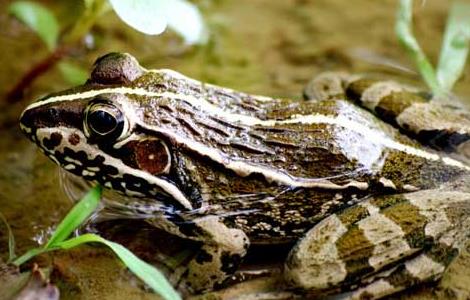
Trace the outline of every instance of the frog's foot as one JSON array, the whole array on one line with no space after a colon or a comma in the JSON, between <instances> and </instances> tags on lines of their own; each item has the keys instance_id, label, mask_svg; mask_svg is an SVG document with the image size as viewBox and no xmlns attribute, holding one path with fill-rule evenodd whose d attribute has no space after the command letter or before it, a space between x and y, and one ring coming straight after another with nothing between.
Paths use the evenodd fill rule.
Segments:
<instances>
[{"instance_id":1,"label":"frog's foot","mask_svg":"<svg viewBox=\"0 0 470 300\"><path fill-rule=\"evenodd\" d=\"M349 299L378 299L421 283L430 282L440 279L447 266L455 255L456 251L449 253L447 252L448 248L444 245L437 245L429 250L422 253L415 257L386 270L372 276L361 281L358 288L346 294Z\"/></svg>"},{"instance_id":2,"label":"frog's foot","mask_svg":"<svg viewBox=\"0 0 470 300\"><path fill-rule=\"evenodd\" d=\"M335 99L346 99L345 88L345 84L349 81L352 76L345 72L326 72L317 76L308 83L303 92L304 99L311 101L319 101Z\"/></svg>"},{"instance_id":3,"label":"frog's foot","mask_svg":"<svg viewBox=\"0 0 470 300\"><path fill-rule=\"evenodd\" d=\"M381 297L399 291L416 284L438 279L469 237L470 221L470 193L438 190L427 190L418 192L395 195L388 195L368 200L325 219L312 228L306 235L293 249L288 258L285 269L285 278L291 286L318 294L346 291L353 291L353 296L361 296Z\"/></svg>"},{"instance_id":4,"label":"frog's foot","mask_svg":"<svg viewBox=\"0 0 470 300\"><path fill-rule=\"evenodd\" d=\"M431 100L431 95L427 95L411 87L392 81L382 81L350 75L340 72L327 72L316 77L309 83L304 91L304 95L306 99L326 100L331 99L347 99L354 102L367 109L383 120L398 128L410 136L436 149L450 152L456 151L470 158L470 114L456 105L457 101L453 101L453 106L448 103L450 102Z\"/></svg>"},{"instance_id":5,"label":"frog's foot","mask_svg":"<svg viewBox=\"0 0 470 300\"><path fill-rule=\"evenodd\" d=\"M197 226L198 238L203 244L198 252L185 267L185 270L179 279L178 288L183 291L188 291L193 294L214 289L223 282L236 271L249 246L249 242L248 238L242 230L229 228L217 217L207 217L196 221L195 224Z\"/></svg>"}]
</instances>

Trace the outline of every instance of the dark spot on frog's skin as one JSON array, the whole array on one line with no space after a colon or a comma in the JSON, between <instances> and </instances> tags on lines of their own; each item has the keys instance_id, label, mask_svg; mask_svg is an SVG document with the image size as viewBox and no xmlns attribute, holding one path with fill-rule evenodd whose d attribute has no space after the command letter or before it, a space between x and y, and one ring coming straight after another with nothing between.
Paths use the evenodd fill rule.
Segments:
<instances>
[{"instance_id":1,"label":"dark spot on frog's skin","mask_svg":"<svg viewBox=\"0 0 470 300\"><path fill-rule=\"evenodd\" d=\"M102 173L108 174L111 175L117 175L119 172L117 168L113 166L109 165L103 165L100 169Z\"/></svg>"},{"instance_id":2,"label":"dark spot on frog's skin","mask_svg":"<svg viewBox=\"0 0 470 300\"><path fill-rule=\"evenodd\" d=\"M401 114L404 110L410 106L415 103L424 103L428 101L417 94L405 91L399 92L393 92L384 97L380 99L377 105L374 110L379 117L386 122L390 123L394 126L399 126L396 122L396 117Z\"/></svg>"},{"instance_id":3,"label":"dark spot on frog's skin","mask_svg":"<svg viewBox=\"0 0 470 300\"><path fill-rule=\"evenodd\" d=\"M405 264L401 264L389 275L388 275L386 279L391 285L396 286L410 286L418 284L422 280L419 280L410 273L406 268Z\"/></svg>"},{"instance_id":4,"label":"dark spot on frog's skin","mask_svg":"<svg viewBox=\"0 0 470 300\"><path fill-rule=\"evenodd\" d=\"M442 243L438 244L435 244L435 243L430 245L430 250L426 253L428 257L432 259L434 261L442 264L446 266L448 266L459 253L459 250L451 246L448 246Z\"/></svg>"},{"instance_id":5,"label":"dark spot on frog's skin","mask_svg":"<svg viewBox=\"0 0 470 300\"><path fill-rule=\"evenodd\" d=\"M370 293L371 292L364 291L366 292L362 292L359 297L360 297L361 300L367 300L376 298L376 296L375 295Z\"/></svg>"},{"instance_id":6,"label":"dark spot on frog's skin","mask_svg":"<svg viewBox=\"0 0 470 300\"><path fill-rule=\"evenodd\" d=\"M414 137L421 142L427 144L436 149L442 150L447 152L451 152L455 150L460 144L470 139L470 135L466 133L463 134L449 130L442 129L444 130L422 130Z\"/></svg>"},{"instance_id":7,"label":"dark spot on frog's skin","mask_svg":"<svg viewBox=\"0 0 470 300\"><path fill-rule=\"evenodd\" d=\"M62 139L62 135L58 133L52 133L50 137L51 138L44 138L43 140L43 144L46 149L51 150L51 151L61 143Z\"/></svg>"},{"instance_id":8,"label":"dark spot on frog's skin","mask_svg":"<svg viewBox=\"0 0 470 300\"><path fill-rule=\"evenodd\" d=\"M212 261L213 257L213 256L205 251L206 250L201 249L197 256L195 257L195 261L200 264L209 263Z\"/></svg>"},{"instance_id":9,"label":"dark spot on frog's skin","mask_svg":"<svg viewBox=\"0 0 470 300\"><path fill-rule=\"evenodd\" d=\"M227 274L233 274L237 269L241 261L241 256L237 254L231 254L228 252L223 252L221 256L221 264L222 262L221 270Z\"/></svg>"},{"instance_id":10,"label":"dark spot on frog's skin","mask_svg":"<svg viewBox=\"0 0 470 300\"><path fill-rule=\"evenodd\" d=\"M64 150L63 154L65 157L69 157L73 159L77 160L83 163L88 163L88 157L85 151L79 151L77 152L71 149L72 148L65 147Z\"/></svg>"},{"instance_id":11,"label":"dark spot on frog's skin","mask_svg":"<svg viewBox=\"0 0 470 300\"><path fill-rule=\"evenodd\" d=\"M169 214L165 216L167 217L167 219L177 225L181 233L188 237L192 237L203 236L205 232L199 227L194 223L186 220L184 219L180 216L176 214Z\"/></svg>"},{"instance_id":12,"label":"dark spot on frog's skin","mask_svg":"<svg viewBox=\"0 0 470 300\"><path fill-rule=\"evenodd\" d=\"M76 134L75 133L70 135L68 140L70 144L74 146L78 144L80 141L80 137Z\"/></svg>"},{"instance_id":13,"label":"dark spot on frog's skin","mask_svg":"<svg viewBox=\"0 0 470 300\"><path fill-rule=\"evenodd\" d=\"M363 94L365 90L366 90L375 83L378 82L376 81L378 80L361 78L357 80L350 83L347 87L345 91L347 99L351 100L355 102L360 102Z\"/></svg>"}]
</instances>

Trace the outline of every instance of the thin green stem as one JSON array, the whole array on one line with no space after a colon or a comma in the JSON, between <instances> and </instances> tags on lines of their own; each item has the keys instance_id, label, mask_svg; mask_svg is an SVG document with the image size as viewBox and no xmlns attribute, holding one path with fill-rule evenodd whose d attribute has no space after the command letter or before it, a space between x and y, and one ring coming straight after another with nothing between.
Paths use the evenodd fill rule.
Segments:
<instances>
[{"instance_id":1,"label":"thin green stem","mask_svg":"<svg viewBox=\"0 0 470 300\"><path fill-rule=\"evenodd\" d=\"M414 60L423 79L435 95L442 94L442 90L437 79L434 69L415 38L413 34L412 25L413 0L401 0L398 12L395 30L399 40L405 48L410 54L413 60Z\"/></svg>"}]
</instances>

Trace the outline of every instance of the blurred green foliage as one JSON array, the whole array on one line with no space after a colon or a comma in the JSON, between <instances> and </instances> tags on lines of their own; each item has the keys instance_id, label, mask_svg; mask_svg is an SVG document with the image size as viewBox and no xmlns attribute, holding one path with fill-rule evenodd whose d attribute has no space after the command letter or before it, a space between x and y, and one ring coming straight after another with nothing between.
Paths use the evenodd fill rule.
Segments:
<instances>
[{"instance_id":1,"label":"blurred green foliage","mask_svg":"<svg viewBox=\"0 0 470 300\"><path fill-rule=\"evenodd\" d=\"M54 13L45 6L31 1L14 1L9 8L9 13L17 18L34 30L52 53L60 46L73 43L84 38L89 32L93 25L97 22L98 18L112 9L122 21L136 30L145 34L154 35L160 34L168 27L178 33L187 44L201 44L207 42L207 30L203 19L197 7L186 0L108 0L83 0L82 10L77 18L68 30L59 28L59 23ZM60 62L59 67L64 77L70 84L75 85L83 83L86 78L86 71L70 62ZM70 9L74 9L74 5L70 5Z\"/></svg>"},{"instance_id":2,"label":"blurred green foliage","mask_svg":"<svg viewBox=\"0 0 470 300\"><path fill-rule=\"evenodd\" d=\"M413 34L412 26L413 0L400 0L396 23L396 32L399 40L407 50L414 61L423 79L435 95L442 95L450 92L454 84L462 74L466 61L468 53L470 36L470 4L458 1L453 3L448 18L437 69L436 72Z\"/></svg>"}]
</instances>

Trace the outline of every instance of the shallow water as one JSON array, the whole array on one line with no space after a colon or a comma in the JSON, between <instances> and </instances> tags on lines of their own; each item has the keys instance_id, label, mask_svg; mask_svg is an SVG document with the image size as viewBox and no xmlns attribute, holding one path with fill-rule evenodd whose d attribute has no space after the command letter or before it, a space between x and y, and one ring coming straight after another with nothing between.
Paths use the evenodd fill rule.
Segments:
<instances>
[{"instance_id":1,"label":"shallow water","mask_svg":"<svg viewBox=\"0 0 470 300\"><path fill-rule=\"evenodd\" d=\"M193 49L184 46L174 34L168 33L158 37L150 37L139 34L126 27L110 13L94 28L96 47L88 50L77 50L72 59L85 68L90 68L95 58L109 51L125 51L133 54L148 68L171 68L195 78L248 92L273 96L300 98L302 88L313 75L322 71L344 69L352 72L383 73L417 83L417 75L412 72L414 68L396 39L393 31L396 0L373 1L367 0L346 1L342 0L236 0L209 1L200 1L213 35L210 45ZM48 54L45 47L26 27L6 15L7 1L0 1L0 60L3 66L0 75L0 133L0 212L5 215L14 232L19 253L44 241L53 227L70 208L71 203L60 189L57 168L39 152L35 146L23 137L18 128L17 119L22 109L31 101L41 95L69 87L55 68L33 84L23 99L9 104L4 98L6 91L32 66ZM60 267L73 262L80 271L75 283L67 283L66 296L91 298L108 293L127 280L128 274L102 250L88 249L83 252L76 250L71 254L59 254L54 262ZM438 56L441 34L445 24L447 1L429 0L416 6L415 31L423 47L434 62ZM449 289L462 290L470 295L470 275L467 268L470 264L470 259L464 257L440 286L443 298ZM90 260L118 271L118 283L107 277L89 270ZM456 85L455 92L465 100L470 98L469 70L467 66L463 79ZM2 258L6 257L6 236L3 228L0 232L0 253ZM122 300L131 294L121 293ZM128 293L141 293L129 288ZM425 297L429 289L421 289ZM390 63L401 68L385 66ZM99 278L94 281L85 276ZM73 259L79 255L83 260Z\"/></svg>"}]
</instances>

